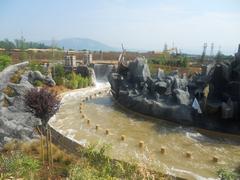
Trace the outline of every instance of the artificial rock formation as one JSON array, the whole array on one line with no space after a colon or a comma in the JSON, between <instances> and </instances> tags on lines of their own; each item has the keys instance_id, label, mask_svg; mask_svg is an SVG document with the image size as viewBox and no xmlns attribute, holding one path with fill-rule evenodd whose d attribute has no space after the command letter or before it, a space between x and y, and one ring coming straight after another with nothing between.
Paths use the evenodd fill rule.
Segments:
<instances>
[{"instance_id":1,"label":"artificial rock formation","mask_svg":"<svg viewBox=\"0 0 240 180\"><path fill-rule=\"evenodd\" d=\"M41 81L45 84L49 86L55 86L56 84L54 80L53 80L51 76L48 75L48 76L43 75L41 72L37 71L29 71L28 76L28 81L33 84L34 84L34 82L38 80L39 81Z\"/></svg>"},{"instance_id":2,"label":"artificial rock formation","mask_svg":"<svg viewBox=\"0 0 240 180\"><path fill-rule=\"evenodd\" d=\"M2 92L0 92L0 150L4 144L10 141L15 140L29 140L37 137L36 133L34 132L34 128L39 125L41 125L41 120L37 118L31 113L30 113L25 105L24 98L25 93L32 88L35 87L29 82L28 73L22 75L21 79L19 84L9 83L10 77L6 77L14 74L18 70L25 67L28 63L22 63L19 65L14 65L10 66L0 74L1 83L1 87L5 87L7 86L14 90L15 94L12 98L8 96Z\"/></svg>"},{"instance_id":3,"label":"artificial rock formation","mask_svg":"<svg viewBox=\"0 0 240 180\"><path fill-rule=\"evenodd\" d=\"M240 133L240 121L238 120L240 117L240 44L239 49L235 56L235 60L231 62L216 62L202 67L202 72L194 75L189 80L185 75L181 75L176 71L175 71L167 75L159 68L156 78L152 78L145 58L137 58L133 61L125 62L119 62L118 69L109 74L108 78L111 85L111 90L114 97L119 103L132 110L148 115L176 122L187 125L195 126L212 130L222 131L232 133ZM196 99L201 110L197 112L193 107L193 100Z\"/></svg>"}]
</instances>

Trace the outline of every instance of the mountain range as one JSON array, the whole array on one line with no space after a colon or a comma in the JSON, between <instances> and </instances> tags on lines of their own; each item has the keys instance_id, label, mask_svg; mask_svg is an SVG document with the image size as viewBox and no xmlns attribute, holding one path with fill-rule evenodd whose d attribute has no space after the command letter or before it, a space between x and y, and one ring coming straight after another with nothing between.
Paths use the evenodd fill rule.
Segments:
<instances>
[{"instance_id":1,"label":"mountain range","mask_svg":"<svg viewBox=\"0 0 240 180\"><path fill-rule=\"evenodd\" d=\"M120 49L116 48L107 45L101 42L94 40L86 38L68 38L64 39L58 40L51 41L53 40L45 40L40 42L46 44L44 45L52 46L53 42L57 47L66 49L71 50L69 49L76 50L82 50L84 49L94 51L116 51Z\"/></svg>"}]
</instances>

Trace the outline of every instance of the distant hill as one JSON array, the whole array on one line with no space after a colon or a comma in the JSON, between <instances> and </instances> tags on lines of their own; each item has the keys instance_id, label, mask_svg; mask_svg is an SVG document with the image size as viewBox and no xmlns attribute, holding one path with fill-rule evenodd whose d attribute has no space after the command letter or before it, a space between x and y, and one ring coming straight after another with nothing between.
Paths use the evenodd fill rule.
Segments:
<instances>
[{"instance_id":1,"label":"distant hill","mask_svg":"<svg viewBox=\"0 0 240 180\"><path fill-rule=\"evenodd\" d=\"M56 43L57 47L61 48L64 47L64 49L82 50L85 49L95 51L101 51L99 50L106 51L116 51L119 49L111 47L105 44L91 39L83 38L68 38L66 39L58 40L53 43ZM46 41L41 41L41 43L43 43L46 45L51 46L52 42L53 41L48 40Z\"/></svg>"}]
</instances>

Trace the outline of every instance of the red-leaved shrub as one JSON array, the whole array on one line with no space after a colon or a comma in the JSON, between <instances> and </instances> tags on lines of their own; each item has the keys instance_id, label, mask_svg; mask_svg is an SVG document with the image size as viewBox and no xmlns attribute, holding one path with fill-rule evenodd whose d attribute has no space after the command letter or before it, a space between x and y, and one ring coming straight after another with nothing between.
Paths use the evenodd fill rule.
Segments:
<instances>
[{"instance_id":1,"label":"red-leaved shrub","mask_svg":"<svg viewBox=\"0 0 240 180\"><path fill-rule=\"evenodd\" d=\"M47 123L51 116L53 116L58 110L60 105L60 101L56 94L52 92L51 92L46 88L36 89L38 88L33 88L26 93L25 98L25 103L31 112L34 113L35 116L41 119L42 123L43 126L46 127Z\"/></svg>"}]
</instances>

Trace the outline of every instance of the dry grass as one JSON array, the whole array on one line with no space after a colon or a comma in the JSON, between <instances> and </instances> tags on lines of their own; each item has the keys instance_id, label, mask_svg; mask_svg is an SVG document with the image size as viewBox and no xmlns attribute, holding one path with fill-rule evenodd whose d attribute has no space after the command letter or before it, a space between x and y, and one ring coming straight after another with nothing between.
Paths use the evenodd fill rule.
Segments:
<instances>
[{"instance_id":1,"label":"dry grass","mask_svg":"<svg viewBox=\"0 0 240 180\"><path fill-rule=\"evenodd\" d=\"M65 179L69 176L69 179L108 179L152 179L170 179L160 173L150 171L146 166L142 165L131 164L123 162L114 161L104 154L106 145L98 150L94 148L87 148L80 151L78 156L69 153L52 144L53 163L53 167L49 167L46 159L46 151L45 154L45 159L44 163L42 162L41 155L40 141L38 140L28 142L19 142L14 141L6 144L3 149L1 153L4 155L8 155L14 152L19 152L30 157L32 157L40 163L41 165L37 175L40 179Z\"/></svg>"},{"instance_id":2,"label":"dry grass","mask_svg":"<svg viewBox=\"0 0 240 180\"><path fill-rule=\"evenodd\" d=\"M59 95L60 94L68 91L71 90L62 85L57 85L53 87L48 87L50 91L55 93Z\"/></svg>"}]
</instances>

